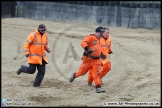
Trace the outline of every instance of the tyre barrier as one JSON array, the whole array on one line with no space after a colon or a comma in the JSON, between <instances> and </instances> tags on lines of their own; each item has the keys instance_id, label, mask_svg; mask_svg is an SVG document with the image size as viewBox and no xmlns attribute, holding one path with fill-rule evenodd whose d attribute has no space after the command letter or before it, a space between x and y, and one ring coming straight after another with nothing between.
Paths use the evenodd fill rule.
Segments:
<instances>
[{"instance_id":1,"label":"tyre barrier","mask_svg":"<svg viewBox=\"0 0 162 108\"><path fill-rule=\"evenodd\" d=\"M109 6L114 6L114 1L109 1Z\"/></svg>"},{"instance_id":2,"label":"tyre barrier","mask_svg":"<svg viewBox=\"0 0 162 108\"><path fill-rule=\"evenodd\" d=\"M153 8L161 8L161 4L157 3L153 3Z\"/></svg>"},{"instance_id":3,"label":"tyre barrier","mask_svg":"<svg viewBox=\"0 0 162 108\"><path fill-rule=\"evenodd\" d=\"M125 3L125 7L130 7L130 3Z\"/></svg>"},{"instance_id":4,"label":"tyre barrier","mask_svg":"<svg viewBox=\"0 0 162 108\"><path fill-rule=\"evenodd\" d=\"M104 6L109 6L109 2L108 1L104 1Z\"/></svg>"},{"instance_id":5,"label":"tyre barrier","mask_svg":"<svg viewBox=\"0 0 162 108\"><path fill-rule=\"evenodd\" d=\"M131 3L130 6L132 8L136 8L136 3Z\"/></svg>"},{"instance_id":6,"label":"tyre barrier","mask_svg":"<svg viewBox=\"0 0 162 108\"><path fill-rule=\"evenodd\" d=\"M120 2L120 6L123 7L125 7L125 3L124 2Z\"/></svg>"},{"instance_id":7,"label":"tyre barrier","mask_svg":"<svg viewBox=\"0 0 162 108\"><path fill-rule=\"evenodd\" d=\"M96 1L94 1L94 6L98 6L98 2Z\"/></svg>"},{"instance_id":8,"label":"tyre barrier","mask_svg":"<svg viewBox=\"0 0 162 108\"><path fill-rule=\"evenodd\" d=\"M115 1L114 4L114 6L120 6L120 1Z\"/></svg>"},{"instance_id":9,"label":"tyre barrier","mask_svg":"<svg viewBox=\"0 0 162 108\"><path fill-rule=\"evenodd\" d=\"M79 5L83 5L83 1L77 1L78 6Z\"/></svg>"},{"instance_id":10,"label":"tyre barrier","mask_svg":"<svg viewBox=\"0 0 162 108\"><path fill-rule=\"evenodd\" d=\"M104 6L104 2L103 1L99 1L98 6Z\"/></svg>"},{"instance_id":11,"label":"tyre barrier","mask_svg":"<svg viewBox=\"0 0 162 108\"><path fill-rule=\"evenodd\" d=\"M147 7L149 8L153 8L153 3L147 3Z\"/></svg>"},{"instance_id":12,"label":"tyre barrier","mask_svg":"<svg viewBox=\"0 0 162 108\"><path fill-rule=\"evenodd\" d=\"M161 4L156 2L154 3L148 2L150 3L146 3L142 2L144 3L138 2L130 2L116 1L56 1L54 2L61 3L75 4L79 5L94 6L115 6L124 7L139 8L148 8L146 7L151 8L161 8Z\"/></svg>"},{"instance_id":13,"label":"tyre barrier","mask_svg":"<svg viewBox=\"0 0 162 108\"><path fill-rule=\"evenodd\" d=\"M146 8L147 7L147 3L142 3L141 6L141 8Z\"/></svg>"}]
</instances>

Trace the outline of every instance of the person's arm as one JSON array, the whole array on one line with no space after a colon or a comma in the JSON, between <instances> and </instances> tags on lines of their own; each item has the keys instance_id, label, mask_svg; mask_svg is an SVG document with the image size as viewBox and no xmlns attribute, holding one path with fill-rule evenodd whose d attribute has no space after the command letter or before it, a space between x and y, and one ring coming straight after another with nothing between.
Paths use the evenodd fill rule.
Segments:
<instances>
[{"instance_id":1,"label":"person's arm","mask_svg":"<svg viewBox=\"0 0 162 108\"><path fill-rule=\"evenodd\" d=\"M88 42L90 41L90 37L88 35L82 40L81 45L83 49L87 46L88 46Z\"/></svg>"},{"instance_id":2,"label":"person's arm","mask_svg":"<svg viewBox=\"0 0 162 108\"><path fill-rule=\"evenodd\" d=\"M30 53L29 50L30 44L33 42L34 36L36 34L32 33L30 34L29 34L25 42L24 43L24 54L27 58L28 57Z\"/></svg>"},{"instance_id":3,"label":"person's arm","mask_svg":"<svg viewBox=\"0 0 162 108\"><path fill-rule=\"evenodd\" d=\"M88 43L90 43L90 39L91 37L87 35L82 41L81 44L82 48L89 54L91 54L93 51L89 49Z\"/></svg>"},{"instance_id":4,"label":"person's arm","mask_svg":"<svg viewBox=\"0 0 162 108\"><path fill-rule=\"evenodd\" d=\"M48 36L46 34L46 43L44 47L44 48L49 54L51 51L48 44Z\"/></svg>"}]
</instances>

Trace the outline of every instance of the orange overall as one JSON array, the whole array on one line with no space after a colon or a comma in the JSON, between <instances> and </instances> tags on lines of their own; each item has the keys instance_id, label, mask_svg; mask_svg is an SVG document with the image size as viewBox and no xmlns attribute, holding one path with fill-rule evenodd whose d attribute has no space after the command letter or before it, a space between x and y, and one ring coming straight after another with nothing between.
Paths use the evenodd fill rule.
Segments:
<instances>
[{"instance_id":1,"label":"orange overall","mask_svg":"<svg viewBox=\"0 0 162 108\"><path fill-rule=\"evenodd\" d=\"M102 43L101 48L101 50L104 55L106 55L106 59L102 60L101 61L101 66L99 74L100 78L103 78L111 69L111 63L108 57L110 51L111 52L112 52L111 45L111 39L109 35L109 37L106 41L102 36L101 41L101 45ZM91 72L93 70L89 70L88 78L88 82L91 83L93 82L93 78Z\"/></svg>"},{"instance_id":2,"label":"orange overall","mask_svg":"<svg viewBox=\"0 0 162 108\"><path fill-rule=\"evenodd\" d=\"M99 75L100 68L101 64L100 58L101 50L101 45L99 37L98 39L97 36L94 34L90 34L88 35L82 40L81 44L82 48L85 48L87 45L92 51L93 49L93 53L89 54L88 55L85 51L82 58L82 64L81 64L79 69L75 74L75 78L79 77L80 76L84 75L91 69L92 78L94 79L94 82L96 86L96 88L101 87L101 81Z\"/></svg>"}]
</instances>

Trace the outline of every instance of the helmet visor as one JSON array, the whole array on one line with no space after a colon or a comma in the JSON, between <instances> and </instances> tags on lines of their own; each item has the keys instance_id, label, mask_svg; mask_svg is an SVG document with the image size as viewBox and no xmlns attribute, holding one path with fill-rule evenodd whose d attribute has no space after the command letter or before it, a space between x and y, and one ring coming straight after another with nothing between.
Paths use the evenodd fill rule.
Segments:
<instances>
[{"instance_id":1,"label":"helmet visor","mask_svg":"<svg viewBox=\"0 0 162 108\"><path fill-rule=\"evenodd\" d=\"M105 30L103 28L102 30L101 28L100 33L104 34Z\"/></svg>"}]
</instances>

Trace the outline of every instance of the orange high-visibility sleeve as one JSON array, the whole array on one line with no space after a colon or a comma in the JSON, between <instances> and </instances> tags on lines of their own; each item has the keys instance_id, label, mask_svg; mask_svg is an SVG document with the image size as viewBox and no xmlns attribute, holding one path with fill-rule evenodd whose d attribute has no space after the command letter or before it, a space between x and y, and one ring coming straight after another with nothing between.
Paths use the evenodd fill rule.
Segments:
<instances>
[{"instance_id":1,"label":"orange high-visibility sleeve","mask_svg":"<svg viewBox=\"0 0 162 108\"><path fill-rule=\"evenodd\" d=\"M111 43L110 34L109 37L106 41L104 38L101 38L101 42L102 46L101 44L101 50L104 55L106 55L106 59L104 60L102 60L103 65L104 64L109 61L108 54L109 56L109 52L113 51L111 49Z\"/></svg>"},{"instance_id":2,"label":"orange high-visibility sleeve","mask_svg":"<svg viewBox=\"0 0 162 108\"><path fill-rule=\"evenodd\" d=\"M93 53L89 54L92 56L94 56L99 57L101 53L101 44L100 39L97 38L95 34L91 34L87 35L82 41L81 44L82 48L85 48L87 45L92 51L93 49Z\"/></svg>"},{"instance_id":3,"label":"orange high-visibility sleeve","mask_svg":"<svg viewBox=\"0 0 162 108\"><path fill-rule=\"evenodd\" d=\"M81 44L82 48L86 48L84 47L88 46L88 42L90 42L90 36L88 35L82 40Z\"/></svg>"},{"instance_id":4,"label":"orange high-visibility sleeve","mask_svg":"<svg viewBox=\"0 0 162 108\"><path fill-rule=\"evenodd\" d=\"M36 35L34 33L30 33L27 38L25 42L24 43L24 55L29 54L29 49L30 43L32 43L34 39L34 35Z\"/></svg>"}]
</instances>

